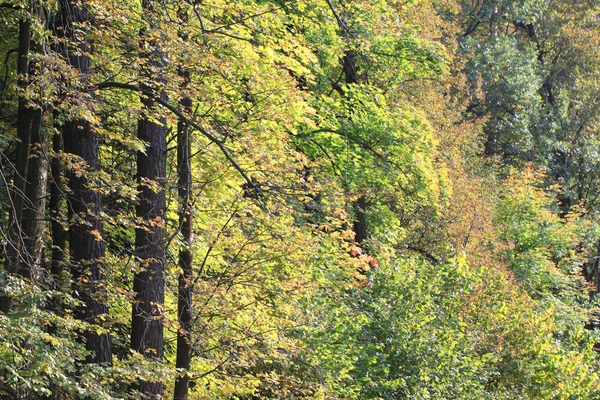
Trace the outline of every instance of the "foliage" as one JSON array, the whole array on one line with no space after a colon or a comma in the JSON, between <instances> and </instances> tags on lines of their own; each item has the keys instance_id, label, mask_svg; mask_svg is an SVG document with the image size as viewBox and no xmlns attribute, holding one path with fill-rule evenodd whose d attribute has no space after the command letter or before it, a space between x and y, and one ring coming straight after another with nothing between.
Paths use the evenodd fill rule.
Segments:
<instances>
[{"instance_id":1,"label":"foliage","mask_svg":"<svg viewBox=\"0 0 600 400\"><path fill-rule=\"evenodd\" d=\"M310 312L310 323L302 333L308 337L313 351L306 355L308 361L323 369L319 372L337 398L384 399L407 398L424 399L447 398L537 398L566 398L571 395L591 397L598 393L598 382L594 372L596 363L589 349L594 340L580 329L570 331L580 344L574 348L562 345L554 339L563 330L554 320L551 309L539 310L535 300L523 291L511 287L510 274L488 267L472 268L460 258L437 265L418 259L399 256L371 273L360 287L350 289L339 298L308 298L305 305ZM578 359L577 365L570 363L569 359Z\"/></svg>"},{"instance_id":2,"label":"foliage","mask_svg":"<svg viewBox=\"0 0 600 400\"><path fill-rule=\"evenodd\" d=\"M593 327L596 310L598 231L596 204L599 189L598 140L598 3L568 1L338 0L145 1L10 0L0 5L0 47L5 58L0 84L0 229L3 239L0 304L12 303L0 311L0 397L17 399L150 398L139 390L139 382L160 382L163 399L172 395L177 378L190 377L189 399L588 399L600 397L599 377ZM156 313L146 317L165 325L164 357L155 359L131 349L132 307L138 300L132 277L149 266L141 261L136 232L165 231L154 243L164 257L165 304L153 303ZM167 127L166 178L139 180L136 176L140 157L154 150L137 136L140 120ZM11 251L22 261L36 250L20 247L23 217L18 215L15 198L31 210L40 197L57 201L36 219L44 223L40 233L28 239L41 244L40 261L16 270L9 268ZM73 237L56 240L75 227L91 230L104 256L74 265ZM60 137L95 141L100 168L60 147ZM164 219L137 215L142 189L167 196ZM112 363L94 364L89 337L110 335ZM180 195L182 160L175 154L188 132L190 189L185 199ZM77 182L103 200L76 214L69 202L82 192ZM182 285L191 292L191 326L183 326L179 309ZM32 111L41 111L40 139L27 148L24 133L33 129ZM41 156L52 164L38 171L45 190L31 194L35 161ZM182 336L192 348L190 368L175 367ZM186 278L178 257L182 249L192 251L192 275ZM85 318L93 302L105 304L109 313ZM191 246L182 229L188 210L193 217ZM65 24L61 16L75 17L81 2L88 17ZM356 225L363 216L367 236L358 241ZM60 135L89 125L90 135ZM23 174L26 190L14 190ZM89 287L88 301L79 293ZM25 36L30 50L22 54ZM17 72L27 60L27 73Z\"/></svg>"}]
</instances>

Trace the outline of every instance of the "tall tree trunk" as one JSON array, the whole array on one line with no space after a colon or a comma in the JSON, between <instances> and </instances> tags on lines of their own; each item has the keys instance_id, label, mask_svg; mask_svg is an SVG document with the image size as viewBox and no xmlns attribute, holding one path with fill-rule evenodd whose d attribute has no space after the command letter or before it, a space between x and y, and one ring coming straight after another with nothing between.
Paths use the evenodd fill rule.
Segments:
<instances>
[{"instance_id":1,"label":"tall tree trunk","mask_svg":"<svg viewBox=\"0 0 600 400\"><path fill-rule=\"evenodd\" d=\"M69 245L71 260L73 294L82 301L83 305L76 308L75 315L78 319L100 325L102 318L107 315L106 293L104 269L105 244L102 238L103 226L101 214L103 207L103 199L101 194L90 186L88 174L100 170L99 155L99 140L90 123L82 118L66 122L63 128L64 151L80 157L86 164L87 171L69 171L68 176L70 191L67 197L69 212L73 219L69 228ZM69 63L80 72L80 84L85 87L91 63L88 53L89 45L75 30L79 24L89 21L89 15L84 3L72 0L59 0L59 23L65 36L71 43L66 47ZM112 346L109 334L88 331L84 333L86 348L91 352L86 362L112 364Z\"/></svg>"},{"instance_id":2,"label":"tall tree trunk","mask_svg":"<svg viewBox=\"0 0 600 400\"><path fill-rule=\"evenodd\" d=\"M41 128L42 109L33 110L30 159L28 163L26 191L26 203L23 208L22 217L23 249L19 265L19 273L24 276L29 276L33 274L39 274L42 262L43 236L45 224L46 198L48 171L49 166L48 159L48 135L46 130Z\"/></svg>"},{"instance_id":3,"label":"tall tree trunk","mask_svg":"<svg viewBox=\"0 0 600 400\"><path fill-rule=\"evenodd\" d=\"M13 181L9 191L10 207L8 226L8 238L5 249L5 266L8 273L20 273L24 276L29 276L29 271L22 268L21 260L23 249L23 240L22 221L23 209L26 202L25 194L32 130L37 128L33 125L40 122L42 118L37 118L37 111L32 108L23 92L28 86L30 81L29 76L34 71L30 71L29 59L31 44L31 21L29 17L23 17L19 22L18 51L17 68L19 95L18 100L17 123L17 144L15 166ZM12 300L7 296L0 296L0 311L7 313L12 307Z\"/></svg>"},{"instance_id":4,"label":"tall tree trunk","mask_svg":"<svg viewBox=\"0 0 600 400\"><path fill-rule=\"evenodd\" d=\"M63 271L65 259L65 254L67 238L67 232L64 228L64 224L65 220L62 211L62 206L64 199L63 171L64 169L58 155L63 151L62 135L56 132L53 137L53 151L54 155L51 159L51 176L50 189L49 212L50 210L52 245L51 251L50 274L50 286L52 290L59 291L65 289L65 282L63 282ZM52 296L47 307L59 315L63 315L63 308L61 303L60 296ZM51 394L43 397L44 400L53 400L59 398L59 388L55 383L51 383L50 388ZM57 328L53 323L49 329L50 334L55 334Z\"/></svg>"},{"instance_id":5,"label":"tall tree trunk","mask_svg":"<svg viewBox=\"0 0 600 400\"><path fill-rule=\"evenodd\" d=\"M189 372L192 355L191 333L192 329L192 296L193 288L192 284L193 266L192 244L193 240L193 216L191 210L191 201L192 187L191 183L190 152L191 143L188 124L181 119L178 123L177 139L178 143L177 150L178 180L178 191L181 209L179 217L179 221L183 244L179 252L179 265L181 272L178 280L178 320L179 326L177 342L176 368ZM190 376L186 373L178 377L175 383L174 400L185 400L188 396ZM191 114L192 100L188 96L181 100L180 105L185 115ZM187 69L181 72L186 85L190 79L190 73Z\"/></svg>"},{"instance_id":6,"label":"tall tree trunk","mask_svg":"<svg viewBox=\"0 0 600 400\"><path fill-rule=\"evenodd\" d=\"M145 115L138 122L138 138L146 144L145 152L137 152L137 172L139 199L135 215L146 224L136 230L136 252L140 265L134 276L134 285L135 299L132 312L131 348L150 358L162 359L164 352L163 334L164 328L163 312L164 304L164 275L166 251L164 242L166 198L165 193L166 167L166 158L167 148L165 119L155 123L155 119ZM142 48L150 49L147 53L149 68L143 72L142 81L147 82L153 81L159 85L165 82L158 72L154 77L151 70L160 71L164 65L163 55L157 42L148 39L148 32L143 29L140 33ZM141 393L150 398L161 398L163 389L161 382L142 381L139 388ZM152 113L154 104L153 97L155 93L166 101L166 95L162 90L159 94L147 84L143 84L146 92L151 94L141 98L148 114ZM146 15L153 17L155 13L153 2L149 0L142 0L142 6ZM156 27L151 24L149 28L155 31Z\"/></svg>"},{"instance_id":7,"label":"tall tree trunk","mask_svg":"<svg viewBox=\"0 0 600 400\"><path fill-rule=\"evenodd\" d=\"M163 124L153 122L148 119L140 119L138 129L138 138L147 143L146 152L139 152L137 159L137 173L140 192L136 215L145 222L145 226L136 230L136 254L141 265L135 274L133 288L136 295L133 306L132 319L131 348L149 357L161 359L163 355L163 327L164 281L165 255L164 241L166 201L164 187L166 172L166 130ZM155 398L162 394L162 384L155 382L141 382L139 391ZM149 182L158 184L158 189L150 187ZM144 104L150 108L151 102L145 99Z\"/></svg>"},{"instance_id":8,"label":"tall tree trunk","mask_svg":"<svg viewBox=\"0 0 600 400\"><path fill-rule=\"evenodd\" d=\"M10 199L12 208L9 223L8 270L15 273L18 268L18 262L21 249L21 226L22 212L25 201L24 197L31 139L31 130L33 115L31 108L27 106L28 100L19 92L17 122L17 149L14 176ZM31 23L29 19L24 19L19 22L19 40L17 69L19 90L25 91L29 83L29 57L31 42Z\"/></svg>"},{"instance_id":9,"label":"tall tree trunk","mask_svg":"<svg viewBox=\"0 0 600 400\"><path fill-rule=\"evenodd\" d=\"M46 197L48 170L48 131L42 128L42 103L29 109L30 122L29 128L30 147L28 157L24 200L21 218L22 240L22 249L19 262L19 273L24 276L37 278L40 272L43 244L43 236L45 225ZM29 75L34 76L42 74L42 67L37 59L29 63L28 67ZM33 12L41 21L46 21L45 10L39 6L34 5ZM40 43L30 42L30 52L42 55L43 49Z\"/></svg>"},{"instance_id":10,"label":"tall tree trunk","mask_svg":"<svg viewBox=\"0 0 600 400\"><path fill-rule=\"evenodd\" d=\"M104 269L105 244L102 239L103 225L101 219L101 213L103 205L102 197L98 191L88 187L88 180L85 173L69 171L68 175L70 191L68 195L68 203L73 220L69 228L69 243L73 291L74 295L82 301L83 305L76 308L75 315L78 319L100 325L102 317L107 315L108 311L105 295L106 291ZM63 130L65 145L65 152L80 156L86 163L88 168L87 172L93 172L99 169L98 151L99 147L98 138L87 121L81 120L67 123ZM107 333L100 334L88 330L85 334L86 347L91 353L87 361L91 363L112 363L112 349L110 337Z\"/></svg>"},{"instance_id":11,"label":"tall tree trunk","mask_svg":"<svg viewBox=\"0 0 600 400\"><path fill-rule=\"evenodd\" d=\"M367 200L365 194L359 194L359 197L353 202L353 206L355 217L353 225L353 229L355 234L355 242L361 245L368 236L366 214ZM357 53L352 50L346 50L341 58L342 64L342 70L345 80L346 85L355 85L360 83L360 78L358 72L358 67L356 61ZM340 34L346 42L352 39L349 30L340 15L337 13L333 4L330 0L326 0L327 4L334 16L337 22ZM337 90L343 95L343 90Z\"/></svg>"}]
</instances>

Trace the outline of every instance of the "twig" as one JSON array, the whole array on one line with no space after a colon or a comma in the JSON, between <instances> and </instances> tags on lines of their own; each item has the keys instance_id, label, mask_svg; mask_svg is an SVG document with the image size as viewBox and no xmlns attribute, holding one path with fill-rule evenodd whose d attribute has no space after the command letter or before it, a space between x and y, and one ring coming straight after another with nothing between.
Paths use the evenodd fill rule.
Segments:
<instances>
[{"instance_id":1,"label":"twig","mask_svg":"<svg viewBox=\"0 0 600 400\"><path fill-rule=\"evenodd\" d=\"M247 175L242 167L237 163L224 145L222 141L210 133L202 126L191 120L175 107L170 104L162 98L155 96L152 90L132 84L110 81L112 82L103 82L95 85L95 89L102 89L117 88L130 90L140 92L167 109L177 116L180 119L185 122L198 131L212 142L218 146L222 153L230 163L240 174L252 189L255 190L258 196L262 195L262 190Z\"/></svg>"}]
</instances>

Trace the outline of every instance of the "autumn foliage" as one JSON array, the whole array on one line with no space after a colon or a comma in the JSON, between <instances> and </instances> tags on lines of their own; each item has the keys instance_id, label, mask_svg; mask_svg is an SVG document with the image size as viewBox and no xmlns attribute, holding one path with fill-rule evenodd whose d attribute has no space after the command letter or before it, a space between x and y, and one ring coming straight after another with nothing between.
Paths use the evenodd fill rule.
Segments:
<instances>
[{"instance_id":1,"label":"autumn foliage","mask_svg":"<svg viewBox=\"0 0 600 400\"><path fill-rule=\"evenodd\" d=\"M0 280L0 398L15 399L557 399L594 399L600 396L596 297L599 283L598 198L600 191L600 109L598 100L600 5L597 1L329 0L216 1L10 0L0 4L0 230L2 237Z\"/></svg>"}]
</instances>

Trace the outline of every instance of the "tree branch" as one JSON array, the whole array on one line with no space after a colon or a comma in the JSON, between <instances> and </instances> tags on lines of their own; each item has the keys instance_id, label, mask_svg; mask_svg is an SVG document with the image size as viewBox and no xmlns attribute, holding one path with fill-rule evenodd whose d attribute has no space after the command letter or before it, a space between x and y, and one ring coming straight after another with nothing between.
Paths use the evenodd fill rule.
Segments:
<instances>
[{"instance_id":1,"label":"tree branch","mask_svg":"<svg viewBox=\"0 0 600 400\"><path fill-rule=\"evenodd\" d=\"M331 11L336 19L339 26L342 31L344 32L344 36L347 36L349 33L349 31L340 16L339 16L330 0L326 0L326 2Z\"/></svg>"},{"instance_id":2,"label":"tree branch","mask_svg":"<svg viewBox=\"0 0 600 400\"><path fill-rule=\"evenodd\" d=\"M262 190L252 180L246 173L242 167L237 163L224 145L223 142L209 132L202 126L191 120L175 107L159 97L155 96L152 90L137 85L118 82L109 81L96 84L95 89L104 89L115 88L136 91L148 97L170 111L180 119L198 131L213 143L218 146L222 153L230 163L240 174L252 189L255 190L258 196L262 195Z\"/></svg>"},{"instance_id":3,"label":"tree branch","mask_svg":"<svg viewBox=\"0 0 600 400\"><path fill-rule=\"evenodd\" d=\"M6 87L8 79L9 70L9 61L11 54L19 52L17 48L16 48L8 50L4 61L5 68L5 72L3 80L2 85L0 88L0 91L4 91Z\"/></svg>"}]
</instances>

